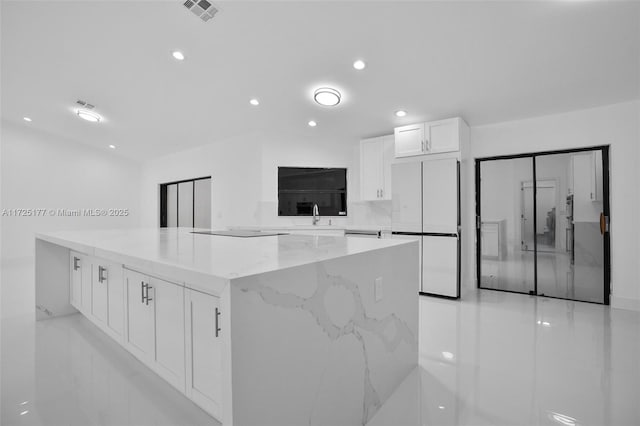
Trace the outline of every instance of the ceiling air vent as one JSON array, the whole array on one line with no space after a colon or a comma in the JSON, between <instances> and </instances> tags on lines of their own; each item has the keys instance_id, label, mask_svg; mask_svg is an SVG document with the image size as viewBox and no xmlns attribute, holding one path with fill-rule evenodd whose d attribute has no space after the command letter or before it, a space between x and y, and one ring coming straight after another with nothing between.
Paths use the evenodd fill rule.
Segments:
<instances>
[{"instance_id":1,"label":"ceiling air vent","mask_svg":"<svg viewBox=\"0 0 640 426\"><path fill-rule=\"evenodd\" d=\"M186 0L183 5L202 20L206 22L213 18L218 11L218 9L211 3L207 0Z\"/></svg>"},{"instance_id":2,"label":"ceiling air vent","mask_svg":"<svg viewBox=\"0 0 640 426\"><path fill-rule=\"evenodd\" d=\"M89 110L95 108L95 106L86 102L82 100L77 100L76 103L82 107Z\"/></svg>"}]
</instances>

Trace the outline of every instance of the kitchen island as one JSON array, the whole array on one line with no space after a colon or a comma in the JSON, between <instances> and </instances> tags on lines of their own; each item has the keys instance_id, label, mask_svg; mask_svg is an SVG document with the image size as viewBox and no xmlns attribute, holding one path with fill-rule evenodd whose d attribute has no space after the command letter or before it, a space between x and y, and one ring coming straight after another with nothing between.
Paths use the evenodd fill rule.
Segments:
<instances>
[{"instance_id":1,"label":"kitchen island","mask_svg":"<svg viewBox=\"0 0 640 426\"><path fill-rule=\"evenodd\" d=\"M240 237L193 234L191 229L147 229L59 232L36 235L36 300L38 320L79 312L187 397L226 425L365 425L418 362L418 296L415 290L418 279L418 243L403 240L297 235Z\"/></svg>"}]
</instances>

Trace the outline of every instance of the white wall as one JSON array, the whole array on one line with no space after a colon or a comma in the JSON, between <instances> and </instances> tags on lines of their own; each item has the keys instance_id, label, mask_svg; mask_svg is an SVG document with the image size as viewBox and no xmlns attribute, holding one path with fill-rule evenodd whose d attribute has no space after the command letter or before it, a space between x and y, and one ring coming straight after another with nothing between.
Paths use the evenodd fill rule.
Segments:
<instances>
[{"instance_id":1,"label":"white wall","mask_svg":"<svg viewBox=\"0 0 640 426\"><path fill-rule=\"evenodd\" d=\"M145 162L143 166L142 191L142 221L144 225L159 226L159 184L168 182L204 176L212 176L212 228L221 229L228 226L286 226L296 224L311 224L310 217L277 217L277 166L346 167L347 171L349 205L347 218L331 217L333 225L344 225L352 223L357 207L351 206L359 197L359 180L354 162L354 154L358 141L328 140L306 134L272 134L261 132L228 139ZM323 217L321 223L326 224L329 218Z\"/></svg>"},{"instance_id":2,"label":"white wall","mask_svg":"<svg viewBox=\"0 0 640 426\"><path fill-rule=\"evenodd\" d=\"M2 317L34 313L35 296L34 289L34 234L38 232L62 230L135 227L139 225L139 191L140 173L138 164L120 157L109 151L96 149L80 143L68 141L36 130L26 125L18 125L2 121L1 134L1 209L105 209L116 208L129 209L130 214L125 217L62 217L49 215L36 217L16 216L3 216L1 235L2 255Z\"/></svg>"},{"instance_id":3,"label":"white wall","mask_svg":"<svg viewBox=\"0 0 640 426\"><path fill-rule=\"evenodd\" d=\"M639 118L640 102L636 101L583 110L471 128L471 150L474 158L602 145L610 145L611 256L612 306L640 309L640 285L638 270L640 227L637 223L640 195L638 190L640 155L640 133ZM468 242L466 249L471 254L475 252L474 242ZM475 256L469 256L468 268L475 268ZM473 186L473 172L466 184ZM469 206L475 206L475 201L469 198ZM474 225L470 220L467 226L472 230Z\"/></svg>"}]
</instances>

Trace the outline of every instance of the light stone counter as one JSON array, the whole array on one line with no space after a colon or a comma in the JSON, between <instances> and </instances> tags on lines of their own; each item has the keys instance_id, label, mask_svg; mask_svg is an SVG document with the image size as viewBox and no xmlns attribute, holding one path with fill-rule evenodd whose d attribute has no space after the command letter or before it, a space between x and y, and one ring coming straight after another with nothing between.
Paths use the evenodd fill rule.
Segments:
<instances>
[{"instance_id":1,"label":"light stone counter","mask_svg":"<svg viewBox=\"0 0 640 426\"><path fill-rule=\"evenodd\" d=\"M213 414L226 425L362 425L367 423L401 382L418 363L417 345L418 341L418 245L414 241L323 236L289 235L242 238L192 234L188 229L136 229L132 230L62 232L39 234L36 241L36 298L41 318L75 312L69 301L69 256L71 250L120 264L125 268L166 279L185 287L185 292L196 290L220 297L222 350L220 411Z\"/></svg>"}]
</instances>

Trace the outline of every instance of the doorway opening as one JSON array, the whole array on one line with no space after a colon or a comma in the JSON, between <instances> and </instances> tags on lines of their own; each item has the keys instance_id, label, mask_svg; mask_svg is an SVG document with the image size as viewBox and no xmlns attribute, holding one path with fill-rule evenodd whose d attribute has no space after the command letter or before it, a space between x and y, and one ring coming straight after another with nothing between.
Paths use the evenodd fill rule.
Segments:
<instances>
[{"instance_id":1,"label":"doorway opening","mask_svg":"<svg viewBox=\"0 0 640 426\"><path fill-rule=\"evenodd\" d=\"M211 176L199 178L172 182L160 184L160 227L178 227L201 228L209 229L211 226Z\"/></svg>"},{"instance_id":2,"label":"doorway opening","mask_svg":"<svg viewBox=\"0 0 640 426\"><path fill-rule=\"evenodd\" d=\"M609 304L610 290L609 223L609 181L608 146L590 148L536 153L476 159L477 281L479 288L521 293L604 304Z\"/></svg>"}]
</instances>

